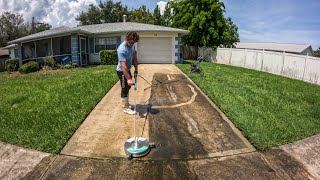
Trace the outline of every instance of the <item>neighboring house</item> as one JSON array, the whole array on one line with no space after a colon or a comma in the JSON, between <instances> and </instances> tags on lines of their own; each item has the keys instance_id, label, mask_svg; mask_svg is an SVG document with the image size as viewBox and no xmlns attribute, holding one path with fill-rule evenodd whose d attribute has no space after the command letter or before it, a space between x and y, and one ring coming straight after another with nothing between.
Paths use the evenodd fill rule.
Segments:
<instances>
[{"instance_id":1,"label":"neighboring house","mask_svg":"<svg viewBox=\"0 0 320 180\"><path fill-rule=\"evenodd\" d=\"M298 44L279 43L245 43L239 42L235 44L235 48L242 49L264 50L269 51L284 52L296 54L306 55L313 56L313 50L311 46L312 45Z\"/></svg>"},{"instance_id":2,"label":"neighboring house","mask_svg":"<svg viewBox=\"0 0 320 180\"><path fill-rule=\"evenodd\" d=\"M0 58L8 58L9 56L9 51L7 49L1 48L0 49Z\"/></svg>"},{"instance_id":3,"label":"neighboring house","mask_svg":"<svg viewBox=\"0 0 320 180\"><path fill-rule=\"evenodd\" d=\"M5 60L8 59L9 59L9 51L6 49L0 48L0 72L5 70Z\"/></svg>"},{"instance_id":4,"label":"neighboring house","mask_svg":"<svg viewBox=\"0 0 320 180\"><path fill-rule=\"evenodd\" d=\"M19 65L32 60L36 60L40 63L45 56L53 55L57 62L63 62L67 59L81 66L89 64L98 64L100 61L99 52L102 50L116 50L118 46L122 43L128 31L137 31L140 37L139 42L135 45L138 52L138 57L139 63L174 63L180 61L180 37L188 33L188 31L180 29L147 24L128 22L119 22L117 23L110 23L80 26L72 28L66 27L60 27L23 37L9 42L9 44L18 44L18 51Z\"/></svg>"},{"instance_id":5,"label":"neighboring house","mask_svg":"<svg viewBox=\"0 0 320 180\"><path fill-rule=\"evenodd\" d=\"M1 48L8 51L8 54L10 58L18 58L18 52L19 46L16 44L13 44L9 45L5 47Z\"/></svg>"}]
</instances>

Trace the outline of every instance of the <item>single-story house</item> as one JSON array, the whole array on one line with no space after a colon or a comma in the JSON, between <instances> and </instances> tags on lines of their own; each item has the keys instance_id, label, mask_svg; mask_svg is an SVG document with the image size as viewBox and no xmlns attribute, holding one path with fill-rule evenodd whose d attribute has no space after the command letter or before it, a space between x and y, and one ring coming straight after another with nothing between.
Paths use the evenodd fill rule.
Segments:
<instances>
[{"instance_id":1,"label":"single-story house","mask_svg":"<svg viewBox=\"0 0 320 180\"><path fill-rule=\"evenodd\" d=\"M9 59L9 51L6 49L0 48L0 72L5 70L5 60L8 59Z\"/></svg>"},{"instance_id":2,"label":"single-story house","mask_svg":"<svg viewBox=\"0 0 320 180\"><path fill-rule=\"evenodd\" d=\"M16 44L12 44L10 45L9 45L5 47L1 48L2 49L7 51L8 52L8 56L11 58L18 58L18 52L19 46Z\"/></svg>"},{"instance_id":3,"label":"single-story house","mask_svg":"<svg viewBox=\"0 0 320 180\"><path fill-rule=\"evenodd\" d=\"M1 48L0 49L0 58L4 58L5 56L5 58L9 57L9 51L7 49Z\"/></svg>"},{"instance_id":4,"label":"single-story house","mask_svg":"<svg viewBox=\"0 0 320 180\"><path fill-rule=\"evenodd\" d=\"M247 42L248 43L243 42L239 42L235 44L235 48L242 49L264 50L269 51L284 52L296 54L307 55L313 56L313 50L311 46L311 45L302 44L298 44L280 43L276 43L260 42L262 43L257 42L253 43Z\"/></svg>"},{"instance_id":5,"label":"single-story house","mask_svg":"<svg viewBox=\"0 0 320 180\"><path fill-rule=\"evenodd\" d=\"M138 52L138 59L139 63L170 63L168 64L179 62L180 58L180 37L188 33L188 31L180 29L155 25L129 22L118 22L116 23L109 23L81 26L72 28L66 27L60 27L41 32L17 39L9 42L9 44L17 44L18 46L17 52L19 60L19 65L29 61L34 60L41 62L43 58L50 55L54 56L56 62L65 62L66 59L81 66L89 64L98 64L100 61L99 52L102 50L116 50L118 46L122 43L128 31L137 31L141 39L135 45Z\"/></svg>"}]
</instances>

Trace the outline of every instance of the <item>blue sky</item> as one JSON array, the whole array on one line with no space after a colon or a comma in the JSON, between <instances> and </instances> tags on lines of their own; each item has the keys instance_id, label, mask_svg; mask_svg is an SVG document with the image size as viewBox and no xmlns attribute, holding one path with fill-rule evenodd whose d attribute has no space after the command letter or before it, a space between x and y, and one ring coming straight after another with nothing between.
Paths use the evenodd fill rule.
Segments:
<instances>
[{"instance_id":1,"label":"blue sky","mask_svg":"<svg viewBox=\"0 0 320 180\"><path fill-rule=\"evenodd\" d=\"M238 27L238 31L241 42L272 42L285 43L308 44L312 45L314 51L320 47L320 0L308 0L304 1L300 0L222 0L226 7L225 17L231 17L233 21ZM158 1L156 0L121 0L122 4L126 5L130 8L137 8L142 5L146 5L152 13ZM168 2L168 0L164 0L163 1Z\"/></svg>"},{"instance_id":2,"label":"blue sky","mask_svg":"<svg viewBox=\"0 0 320 180\"><path fill-rule=\"evenodd\" d=\"M308 44L312 45L314 51L320 47L320 0L235 0L221 0L225 3L226 9L225 17L231 17L233 21L238 27L238 31L241 42L270 42L285 43ZM90 4L98 4L100 0L12 0L0 0L0 13L7 11L23 14L24 20L29 23L34 16L36 21L49 23L52 27L67 26L72 27L77 26L79 22L74 19L82 11L86 12ZM136 8L145 5L152 12L160 0L121 0L123 5L127 5L129 9ZM168 2L168 0L161 0L164 2ZM103 2L107 0L101 0Z\"/></svg>"}]
</instances>

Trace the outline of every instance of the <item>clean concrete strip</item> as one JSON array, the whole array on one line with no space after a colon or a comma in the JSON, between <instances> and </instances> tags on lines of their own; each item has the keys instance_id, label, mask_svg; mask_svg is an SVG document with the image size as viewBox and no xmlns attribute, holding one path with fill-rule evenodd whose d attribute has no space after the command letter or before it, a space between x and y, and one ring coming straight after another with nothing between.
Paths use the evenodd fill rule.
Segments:
<instances>
[{"instance_id":1,"label":"clean concrete strip","mask_svg":"<svg viewBox=\"0 0 320 180\"><path fill-rule=\"evenodd\" d=\"M128 115L123 113L120 103L120 83L118 82L105 96L97 105L78 129L61 152L61 154L86 157L126 157L123 147L128 137L133 137L133 115ZM149 139L148 121L146 121L147 107L151 92L150 84L154 73L160 73L165 72L168 74L174 74L181 73L172 65L139 65L139 75L144 78L138 77L138 84L136 97L137 109L139 113L137 116L137 136L141 136L143 133L143 137ZM134 91L131 89L129 96L130 104L134 104Z\"/></svg>"},{"instance_id":2,"label":"clean concrete strip","mask_svg":"<svg viewBox=\"0 0 320 180\"><path fill-rule=\"evenodd\" d=\"M292 156L294 157L302 163L308 170L311 175L316 179L320 179L320 134L319 134L317 135L316 135L294 143L282 146L281 148Z\"/></svg>"},{"instance_id":3,"label":"clean concrete strip","mask_svg":"<svg viewBox=\"0 0 320 180\"><path fill-rule=\"evenodd\" d=\"M19 179L23 178L26 174L33 170L42 159L50 155L50 154L28 149L23 148L12 145L6 144L0 142L0 179Z\"/></svg>"}]
</instances>

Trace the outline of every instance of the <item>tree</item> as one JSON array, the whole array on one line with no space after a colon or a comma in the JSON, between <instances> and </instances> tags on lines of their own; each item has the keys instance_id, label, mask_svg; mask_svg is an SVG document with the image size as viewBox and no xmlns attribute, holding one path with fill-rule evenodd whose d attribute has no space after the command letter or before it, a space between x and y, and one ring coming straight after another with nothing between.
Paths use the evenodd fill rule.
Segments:
<instances>
[{"instance_id":1,"label":"tree","mask_svg":"<svg viewBox=\"0 0 320 180\"><path fill-rule=\"evenodd\" d=\"M225 7L223 2L219 2L219 0L183 0L179 1L172 1L170 6L173 10L172 19L172 26L175 27L190 30L189 34L183 37L182 41L186 44L194 46L197 48L202 46L216 48L220 46L231 47L233 43L239 41L237 30L237 26L231 21L231 18L225 19L223 15Z\"/></svg>"},{"instance_id":2,"label":"tree","mask_svg":"<svg viewBox=\"0 0 320 180\"><path fill-rule=\"evenodd\" d=\"M35 33L51 29L51 25L47 23L43 23L39 22L35 23L24 23L23 16L19 14L16 14L8 12L5 12L1 14L0 19L0 47L6 46L7 42Z\"/></svg>"},{"instance_id":3,"label":"tree","mask_svg":"<svg viewBox=\"0 0 320 180\"><path fill-rule=\"evenodd\" d=\"M96 24L107 23L122 22L123 20L123 15L129 15L130 13L128 10L127 6L122 6L121 2L113 2L112 0L108 0L103 3L100 1L99 5L97 6L90 4L87 12L83 12L83 11L78 15L76 16L76 20L80 22L80 25L87 25ZM128 20L130 20L130 17L128 17Z\"/></svg>"},{"instance_id":4,"label":"tree","mask_svg":"<svg viewBox=\"0 0 320 180\"><path fill-rule=\"evenodd\" d=\"M38 22L40 23L36 23L34 27L34 33L36 33L51 29L52 27L50 24L46 23L42 23Z\"/></svg>"},{"instance_id":5,"label":"tree","mask_svg":"<svg viewBox=\"0 0 320 180\"><path fill-rule=\"evenodd\" d=\"M92 4L90 4L87 12L83 12L83 10L75 19L78 21L80 21L80 25L87 25L96 24L100 24L102 23L101 18L102 20L102 13L99 7Z\"/></svg>"},{"instance_id":6,"label":"tree","mask_svg":"<svg viewBox=\"0 0 320 180\"><path fill-rule=\"evenodd\" d=\"M314 52L314 56L316 57L320 57L320 47L315 51Z\"/></svg>"},{"instance_id":7,"label":"tree","mask_svg":"<svg viewBox=\"0 0 320 180\"><path fill-rule=\"evenodd\" d=\"M150 10L147 10L145 5L142 5L140 8L132 10L130 19L131 19L132 22L135 22L149 24L154 24L155 20L153 16L149 11Z\"/></svg>"},{"instance_id":8,"label":"tree","mask_svg":"<svg viewBox=\"0 0 320 180\"><path fill-rule=\"evenodd\" d=\"M100 7L102 12L103 18L102 18L105 23L122 22L123 20L123 15L129 15L129 12L127 6L123 6L121 2L114 2L111 0L109 0L103 3L100 2L99 7ZM128 20L130 20L130 17L128 17Z\"/></svg>"},{"instance_id":9,"label":"tree","mask_svg":"<svg viewBox=\"0 0 320 180\"><path fill-rule=\"evenodd\" d=\"M160 12L160 9L158 5L157 5L155 9L154 10L153 17L154 15L154 24L157 25L164 25L164 19Z\"/></svg>"},{"instance_id":10,"label":"tree","mask_svg":"<svg viewBox=\"0 0 320 180\"><path fill-rule=\"evenodd\" d=\"M161 15L159 6L157 5L155 9L154 10L153 16L154 18L154 24L157 25L166 26L170 26L171 24L171 13L170 2L168 2L165 7L165 9L163 15Z\"/></svg>"},{"instance_id":11,"label":"tree","mask_svg":"<svg viewBox=\"0 0 320 180\"><path fill-rule=\"evenodd\" d=\"M239 34L237 33L238 29L238 27L232 22L231 18L227 18L226 21L222 38L222 42L224 42L220 45L223 47L229 48L233 48L235 42L239 42Z\"/></svg>"},{"instance_id":12,"label":"tree","mask_svg":"<svg viewBox=\"0 0 320 180\"><path fill-rule=\"evenodd\" d=\"M171 2L170 1L166 4L164 12L163 17L164 24L162 25L167 26L171 26L172 24L171 17L172 15L171 10L172 8L170 6Z\"/></svg>"},{"instance_id":13,"label":"tree","mask_svg":"<svg viewBox=\"0 0 320 180\"><path fill-rule=\"evenodd\" d=\"M18 14L17 15L9 12L3 12L0 17L0 47L5 46L6 46L8 41L11 41L18 38L28 35L29 33L28 27L24 22L22 15Z\"/></svg>"}]
</instances>

